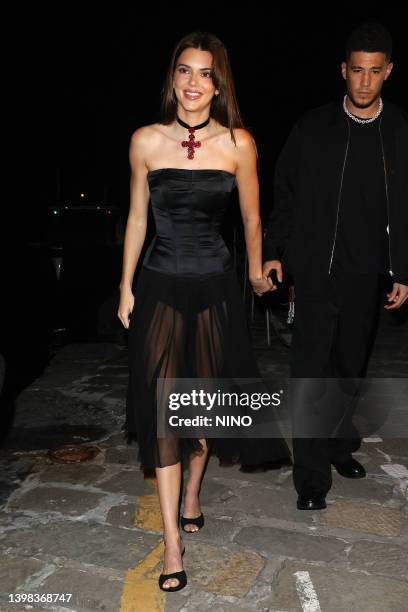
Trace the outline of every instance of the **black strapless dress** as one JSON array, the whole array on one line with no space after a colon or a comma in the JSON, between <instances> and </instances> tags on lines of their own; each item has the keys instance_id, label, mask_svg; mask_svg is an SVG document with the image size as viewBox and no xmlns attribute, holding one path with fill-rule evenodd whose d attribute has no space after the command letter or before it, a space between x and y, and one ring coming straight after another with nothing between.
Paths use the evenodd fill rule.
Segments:
<instances>
[{"instance_id":1,"label":"black strapless dress","mask_svg":"<svg viewBox=\"0 0 408 612\"><path fill-rule=\"evenodd\" d=\"M152 211L156 225L156 235L148 249L135 288L135 301L128 332L129 382L127 395L125 431L129 442L134 437L139 444L139 458L143 468L163 467L177 463L184 455L202 450L198 439L156 438L156 378L260 378L251 342L239 285L231 256L220 234L221 224L230 195L236 184L235 175L223 170L197 170L165 168L148 172ZM208 439L208 446L223 460L252 464L289 458L290 454L285 441L279 438L267 439L213 439Z\"/></svg>"}]
</instances>

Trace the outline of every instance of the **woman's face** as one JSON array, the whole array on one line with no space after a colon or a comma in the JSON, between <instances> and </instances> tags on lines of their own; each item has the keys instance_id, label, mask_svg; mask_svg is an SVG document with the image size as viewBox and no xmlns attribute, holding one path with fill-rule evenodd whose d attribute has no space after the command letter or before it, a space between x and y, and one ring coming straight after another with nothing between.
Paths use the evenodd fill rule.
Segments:
<instances>
[{"instance_id":1,"label":"woman's face","mask_svg":"<svg viewBox=\"0 0 408 612\"><path fill-rule=\"evenodd\" d=\"M174 74L173 85L176 97L180 105L187 111L200 111L209 106L214 95L218 93L212 79L212 54L208 51L192 48L186 48L180 55L177 61Z\"/></svg>"}]
</instances>

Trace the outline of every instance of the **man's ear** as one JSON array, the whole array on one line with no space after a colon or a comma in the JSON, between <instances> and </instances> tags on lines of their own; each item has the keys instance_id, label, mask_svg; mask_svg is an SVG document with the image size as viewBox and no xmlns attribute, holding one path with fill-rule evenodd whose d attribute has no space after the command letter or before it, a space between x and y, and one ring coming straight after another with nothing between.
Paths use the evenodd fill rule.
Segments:
<instances>
[{"instance_id":1,"label":"man's ear","mask_svg":"<svg viewBox=\"0 0 408 612\"><path fill-rule=\"evenodd\" d=\"M393 68L393 63L391 62L389 62L386 69L386 73L384 79L385 80L387 80L391 73Z\"/></svg>"},{"instance_id":2,"label":"man's ear","mask_svg":"<svg viewBox=\"0 0 408 612\"><path fill-rule=\"evenodd\" d=\"M343 79L346 80L347 72L347 64L344 60L341 64L341 71Z\"/></svg>"}]
</instances>

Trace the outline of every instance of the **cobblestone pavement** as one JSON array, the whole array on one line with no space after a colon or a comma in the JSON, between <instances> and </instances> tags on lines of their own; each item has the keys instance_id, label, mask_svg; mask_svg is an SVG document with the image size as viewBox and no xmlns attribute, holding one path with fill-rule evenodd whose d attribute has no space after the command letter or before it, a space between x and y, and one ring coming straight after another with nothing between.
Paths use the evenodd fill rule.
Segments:
<instances>
[{"instance_id":1,"label":"cobblestone pavement","mask_svg":"<svg viewBox=\"0 0 408 612\"><path fill-rule=\"evenodd\" d=\"M366 439L356 456L366 467L367 478L353 482L333 473L334 484L327 499L327 510L312 512L298 511L289 468L253 474L241 473L238 466L220 467L215 457L210 459L200 498L207 523L201 532L184 536L186 547L184 562L189 584L182 592L165 594L156 587L162 561L161 523L155 478L145 478L138 465L136 445L125 446L121 432L127 380L127 346L119 343L72 344L60 349L43 375L17 397L14 428L1 452L0 561L1 611L18 610L164 612L237 612L241 610L285 612L347 612L401 612L408 609L408 522L407 517L408 439ZM371 362L370 374L380 376L402 376L408 360L408 326L391 325L384 317ZM271 347L266 347L263 321L259 318L253 326L253 336L263 374L287 376L287 349L273 337ZM54 463L47 451L66 442L92 443L99 450L92 460L76 464ZM33 603L11 603L9 594L25 594L73 593L69 601Z\"/></svg>"}]
</instances>

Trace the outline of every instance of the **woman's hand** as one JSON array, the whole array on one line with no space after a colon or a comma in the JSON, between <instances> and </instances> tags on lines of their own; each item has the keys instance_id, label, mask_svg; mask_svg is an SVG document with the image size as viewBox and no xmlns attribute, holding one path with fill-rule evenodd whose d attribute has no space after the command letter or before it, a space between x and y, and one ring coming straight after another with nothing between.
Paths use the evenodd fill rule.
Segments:
<instances>
[{"instance_id":1,"label":"woman's hand","mask_svg":"<svg viewBox=\"0 0 408 612\"><path fill-rule=\"evenodd\" d=\"M117 315L125 328L128 329L129 327L129 316L133 310L135 298L130 289L121 290L120 295L120 302Z\"/></svg>"},{"instance_id":2,"label":"woman's hand","mask_svg":"<svg viewBox=\"0 0 408 612\"><path fill-rule=\"evenodd\" d=\"M249 278L251 284L253 289L254 293L260 297L261 296L265 293L271 290L271 288L267 280L261 276L262 277L256 278Z\"/></svg>"}]
</instances>

